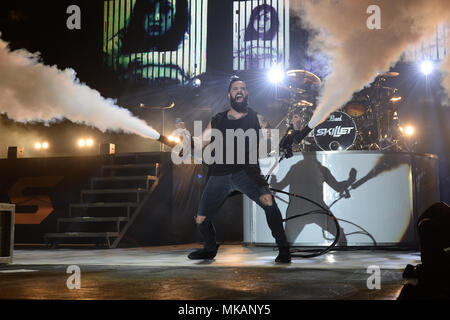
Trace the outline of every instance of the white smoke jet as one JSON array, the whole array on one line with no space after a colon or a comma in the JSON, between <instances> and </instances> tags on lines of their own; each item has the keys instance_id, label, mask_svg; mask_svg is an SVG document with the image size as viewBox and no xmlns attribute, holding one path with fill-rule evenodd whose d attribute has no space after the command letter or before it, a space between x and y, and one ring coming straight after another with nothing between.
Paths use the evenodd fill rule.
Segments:
<instances>
[{"instance_id":1,"label":"white smoke jet","mask_svg":"<svg viewBox=\"0 0 450 320\"><path fill-rule=\"evenodd\" d=\"M93 126L104 132L108 130L122 130L127 133L133 133L148 138L159 139L160 134L149 126L146 122L133 116L129 110L117 106L113 100L103 98L98 91L94 90L77 80L75 71L71 69L60 70L55 66L50 67L39 62L39 55L23 50L10 51L7 42L0 39L0 113L5 114L11 119L22 123L34 121L49 123L66 118L73 122Z\"/></svg>"},{"instance_id":2,"label":"white smoke jet","mask_svg":"<svg viewBox=\"0 0 450 320\"><path fill-rule=\"evenodd\" d=\"M442 62L439 67L442 71L443 72L443 76L442 85L447 94L447 98L446 105L450 107L450 53L448 53L446 57ZM450 32L447 33L450 35Z\"/></svg>"},{"instance_id":3,"label":"white smoke jet","mask_svg":"<svg viewBox=\"0 0 450 320\"><path fill-rule=\"evenodd\" d=\"M407 47L431 36L435 31L436 25L449 19L450 15L450 0L359 0L355 1L345 0L306 0L299 3L293 2L292 6L300 15L307 28L314 31L317 36L310 42L310 47L324 51L330 56L332 72L325 81L317 107L311 120L309 126L313 128L326 119L329 114L339 108L351 98L354 92L361 90L364 86L372 82L378 73L388 71L393 64L398 61ZM381 29L369 29L366 22L370 15L366 9L372 5L378 5L381 10Z\"/></svg>"}]
</instances>

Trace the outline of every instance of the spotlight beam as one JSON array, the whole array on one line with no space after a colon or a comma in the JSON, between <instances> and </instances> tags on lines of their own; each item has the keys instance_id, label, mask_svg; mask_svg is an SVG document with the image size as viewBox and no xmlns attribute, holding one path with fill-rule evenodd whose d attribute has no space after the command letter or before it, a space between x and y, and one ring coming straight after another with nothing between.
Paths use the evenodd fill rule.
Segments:
<instances>
[{"instance_id":1,"label":"spotlight beam","mask_svg":"<svg viewBox=\"0 0 450 320\"><path fill-rule=\"evenodd\" d=\"M269 81L274 84L278 84L282 82L284 78L284 73L282 69L278 67L272 67L269 71L267 76Z\"/></svg>"},{"instance_id":2,"label":"spotlight beam","mask_svg":"<svg viewBox=\"0 0 450 320\"><path fill-rule=\"evenodd\" d=\"M431 74L433 71L434 67L432 62L428 60L424 60L426 61L421 62L420 67L421 72L425 75L427 76Z\"/></svg>"}]
</instances>

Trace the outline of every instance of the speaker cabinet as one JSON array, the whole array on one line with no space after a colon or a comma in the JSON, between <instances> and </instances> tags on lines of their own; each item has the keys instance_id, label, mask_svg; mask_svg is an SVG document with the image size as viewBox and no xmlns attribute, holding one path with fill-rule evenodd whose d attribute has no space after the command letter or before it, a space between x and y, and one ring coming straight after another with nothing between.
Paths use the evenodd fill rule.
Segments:
<instances>
[{"instance_id":1,"label":"speaker cabinet","mask_svg":"<svg viewBox=\"0 0 450 320\"><path fill-rule=\"evenodd\" d=\"M11 146L12 147L8 147L7 158L10 159L14 159L23 158L24 153L24 149L23 147Z\"/></svg>"},{"instance_id":2,"label":"speaker cabinet","mask_svg":"<svg viewBox=\"0 0 450 320\"><path fill-rule=\"evenodd\" d=\"M100 144L99 151L101 155L104 155L115 154L115 144L109 143L102 143L104 144Z\"/></svg>"},{"instance_id":3,"label":"speaker cabinet","mask_svg":"<svg viewBox=\"0 0 450 320\"><path fill-rule=\"evenodd\" d=\"M10 204L0 203L0 264L7 263L12 263L13 259L14 235L14 226L15 204Z\"/></svg>"}]
</instances>

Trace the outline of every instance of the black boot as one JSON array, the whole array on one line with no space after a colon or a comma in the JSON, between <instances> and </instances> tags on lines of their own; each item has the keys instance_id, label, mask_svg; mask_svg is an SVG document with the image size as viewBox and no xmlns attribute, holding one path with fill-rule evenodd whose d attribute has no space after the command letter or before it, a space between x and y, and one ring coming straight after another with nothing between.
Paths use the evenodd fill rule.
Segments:
<instances>
[{"instance_id":1,"label":"black boot","mask_svg":"<svg viewBox=\"0 0 450 320\"><path fill-rule=\"evenodd\" d=\"M275 262L280 263L290 263L291 261L291 256L289 247L279 247L279 253L275 260Z\"/></svg>"},{"instance_id":2,"label":"black boot","mask_svg":"<svg viewBox=\"0 0 450 320\"><path fill-rule=\"evenodd\" d=\"M194 260L201 260L212 259L216 256L219 246L218 244L215 251L207 251L205 248L201 249L191 252L188 256L189 259Z\"/></svg>"}]
</instances>

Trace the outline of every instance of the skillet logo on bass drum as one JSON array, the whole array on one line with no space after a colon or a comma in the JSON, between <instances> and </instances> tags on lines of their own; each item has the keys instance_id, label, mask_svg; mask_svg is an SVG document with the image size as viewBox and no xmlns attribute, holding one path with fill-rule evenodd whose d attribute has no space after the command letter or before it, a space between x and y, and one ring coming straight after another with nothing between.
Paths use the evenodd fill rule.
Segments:
<instances>
[{"instance_id":1,"label":"skillet logo on bass drum","mask_svg":"<svg viewBox=\"0 0 450 320\"><path fill-rule=\"evenodd\" d=\"M339 137L343 135L347 135L351 133L352 129L355 129L352 127L345 127L337 126L333 128L322 128L317 130L316 135L317 136L324 136L328 135L334 137Z\"/></svg>"}]
</instances>

